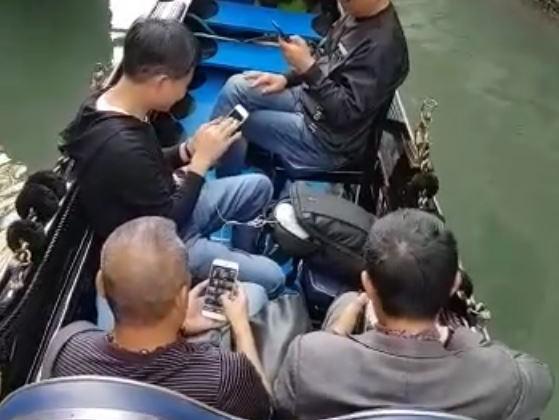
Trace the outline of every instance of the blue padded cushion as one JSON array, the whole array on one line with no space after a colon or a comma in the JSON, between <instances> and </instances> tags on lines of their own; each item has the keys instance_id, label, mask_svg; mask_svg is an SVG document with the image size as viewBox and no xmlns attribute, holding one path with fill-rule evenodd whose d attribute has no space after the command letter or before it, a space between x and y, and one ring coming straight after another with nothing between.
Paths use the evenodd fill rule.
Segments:
<instances>
[{"instance_id":1,"label":"blue padded cushion","mask_svg":"<svg viewBox=\"0 0 559 420\"><path fill-rule=\"evenodd\" d=\"M220 40L217 43L217 50L215 55L203 61L204 66L209 67L223 69L230 71L239 72L249 70L253 70L276 73L283 73L288 70L288 66L279 48L272 45L264 45L252 43Z\"/></svg>"},{"instance_id":2,"label":"blue padded cushion","mask_svg":"<svg viewBox=\"0 0 559 420\"><path fill-rule=\"evenodd\" d=\"M232 418L227 415L179 394L162 388L122 379L90 376L79 377L59 378L33 384L16 391L8 396L0 405L0 418L6 420L18 417L23 417L42 412L67 409L105 409L126 411L137 414L149 415L166 420L181 420L185 419L214 420Z\"/></svg>"},{"instance_id":3,"label":"blue padded cushion","mask_svg":"<svg viewBox=\"0 0 559 420\"><path fill-rule=\"evenodd\" d=\"M447 414L439 412L419 410L415 409L381 409L377 410L370 410L338 417L327 419L325 420L473 420L473 419L457 415Z\"/></svg>"},{"instance_id":4,"label":"blue padded cushion","mask_svg":"<svg viewBox=\"0 0 559 420\"><path fill-rule=\"evenodd\" d=\"M158 387L124 379L94 376L82 376L52 379L26 386L14 392L4 399L0 405L0 419L5 420L34 416L33 418L69 418L67 411L64 417L55 415L57 411L72 410L78 419L80 410L87 410L89 420L103 420L109 409L114 414L126 414L125 419L131 419L141 416L151 416L164 420L182 420L186 419L209 420L232 419L233 417L177 393ZM424 412L413 410L374 410L338 417L334 420L363 420L367 419L386 420L471 420L464 417L432 412Z\"/></svg>"},{"instance_id":5,"label":"blue padded cushion","mask_svg":"<svg viewBox=\"0 0 559 420\"><path fill-rule=\"evenodd\" d=\"M218 94L228 78L232 74L222 71L205 68L203 72L206 78L205 82L200 86L189 92L195 101L194 109L193 113L180 121L185 131L189 135L193 135L198 127L203 123L208 121L216 101Z\"/></svg>"},{"instance_id":6,"label":"blue padded cushion","mask_svg":"<svg viewBox=\"0 0 559 420\"><path fill-rule=\"evenodd\" d=\"M218 13L205 21L212 26L225 28L230 30L232 29L263 33L276 33L271 21L275 20L278 24L287 35L298 35L305 38L318 40L322 37L316 33L312 27L312 22L314 15L306 13L284 11L275 8L271 8L249 5L227 1L218 1Z\"/></svg>"}]
</instances>

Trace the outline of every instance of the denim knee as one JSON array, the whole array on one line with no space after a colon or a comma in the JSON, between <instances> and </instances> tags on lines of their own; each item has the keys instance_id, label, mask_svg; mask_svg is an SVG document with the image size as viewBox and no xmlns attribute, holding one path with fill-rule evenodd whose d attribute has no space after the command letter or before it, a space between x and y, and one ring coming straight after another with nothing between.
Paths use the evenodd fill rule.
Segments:
<instances>
[{"instance_id":1,"label":"denim knee","mask_svg":"<svg viewBox=\"0 0 559 420\"><path fill-rule=\"evenodd\" d=\"M261 286L254 283L246 282L241 284L245 292L248 302L248 308L249 316L251 317L255 315L263 309L267 305L268 301L268 297L265 289Z\"/></svg>"},{"instance_id":2,"label":"denim knee","mask_svg":"<svg viewBox=\"0 0 559 420\"><path fill-rule=\"evenodd\" d=\"M249 83L242 74L235 74L228 79L222 89L221 94L229 98L238 98L243 96L247 91L250 87Z\"/></svg>"},{"instance_id":3,"label":"denim knee","mask_svg":"<svg viewBox=\"0 0 559 420\"><path fill-rule=\"evenodd\" d=\"M267 263L262 262L258 269L258 277L256 283L264 288L269 299L274 299L283 293L285 289L285 274L279 265L271 260L265 262Z\"/></svg>"},{"instance_id":4,"label":"denim knee","mask_svg":"<svg viewBox=\"0 0 559 420\"><path fill-rule=\"evenodd\" d=\"M252 194L255 205L259 205L261 207L265 207L271 200L273 196L273 185L271 181L267 176L260 174L247 174L245 179L247 183L246 188L253 193Z\"/></svg>"}]
</instances>

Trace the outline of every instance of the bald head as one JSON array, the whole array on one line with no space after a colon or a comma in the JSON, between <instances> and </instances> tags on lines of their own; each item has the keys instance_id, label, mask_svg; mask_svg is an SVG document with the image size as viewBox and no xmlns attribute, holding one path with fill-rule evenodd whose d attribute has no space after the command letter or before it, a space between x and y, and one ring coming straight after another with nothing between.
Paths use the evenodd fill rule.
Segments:
<instances>
[{"instance_id":1,"label":"bald head","mask_svg":"<svg viewBox=\"0 0 559 420\"><path fill-rule=\"evenodd\" d=\"M117 322L134 325L147 325L156 323L166 317L173 308L180 290L185 286L189 286L190 277L187 268L187 255L185 247L176 233L176 225L171 221L161 217L142 217L123 224L112 233L104 244L101 255L100 278L106 296Z\"/></svg>"}]
</instances>

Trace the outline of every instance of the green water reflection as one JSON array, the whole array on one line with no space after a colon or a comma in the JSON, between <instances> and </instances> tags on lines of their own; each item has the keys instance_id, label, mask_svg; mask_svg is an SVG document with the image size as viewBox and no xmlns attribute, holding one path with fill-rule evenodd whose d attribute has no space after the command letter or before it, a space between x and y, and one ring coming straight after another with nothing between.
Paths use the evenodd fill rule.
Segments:
<instances>
[{"instance_id":1,"label":"green water reflection","mask_svg":"<svg viewBox=\"0 0 559 420\"><path fill-rule=\"evenodd\" d=\"M89 1L55 0L0 0L0 142L12 157L23 161L33 168L50 165L57 157L56 147L57 135L72 115L88 89L89 77L96 61L105 61L111 58L111 49L109 33L110 21L108 1L102 0Z\"/></svg>"},{"instance_id":2,"label":"green water reflection","mask_svg":"<svg viewBox=\"0 0 559 420\"><path fill-rule=\"evenodd\" d=\"M512 0L398 0L398 4L406 27L412 55L412 72L404 90L404 96L410 112L417 109L423 96L432 95L440 101L433 130L435 164L442 183L440 199L449 222L459 237L464 262L476 279L477 292L490 306L493 312L492 332L500 339L512 345L535 354L552 364L555 372L559 371L558 331L556 323L559 299L558 271L559 237L556 218L559 213L559 189L555 184L559 178L559 28ZM547 418L559 418L559 401L556 397Z\"/></svg>"}]
</instances>

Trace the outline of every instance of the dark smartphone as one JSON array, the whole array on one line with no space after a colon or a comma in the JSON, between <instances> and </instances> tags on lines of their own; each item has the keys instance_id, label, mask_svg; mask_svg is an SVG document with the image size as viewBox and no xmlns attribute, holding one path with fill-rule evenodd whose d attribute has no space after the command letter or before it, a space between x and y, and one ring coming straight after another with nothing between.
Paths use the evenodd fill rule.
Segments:
<instances>
[{"instance_id":1,"label":"dark smartphone","mask_svg":"<svg viewBox=\"0 0 559 420\"><path fill-rule=\"evenodd\" d=\"M285 33L281 28L278 23L274 20L271 21L271 22L275 29L278 34L279 38L280 38L284 41L289 42L289 36L285 34Z\"/></svg>"},{"instance_id":2,"label":"dark smartphone","mask_svg":"<svg viewBox=\"0 0 559 420\"><path fill-rule=\"evenodd\" d=\"M210 271L209 283L206 289L202 311L202 315L214 320L225 321L225 318L220 300L221 295L228 293L234 290L239 270L238 264L234 262L218 259L213 261Z\"/></svg>"}]
</instances>

